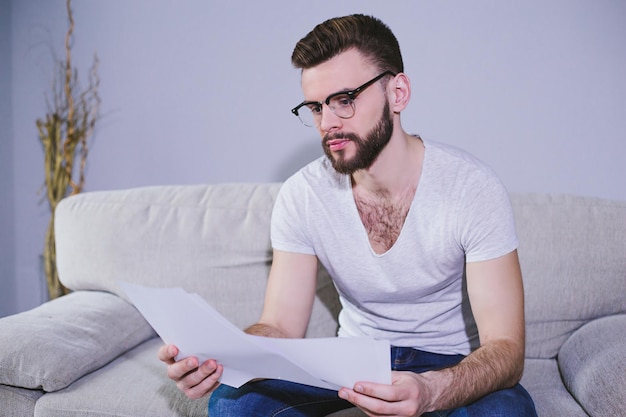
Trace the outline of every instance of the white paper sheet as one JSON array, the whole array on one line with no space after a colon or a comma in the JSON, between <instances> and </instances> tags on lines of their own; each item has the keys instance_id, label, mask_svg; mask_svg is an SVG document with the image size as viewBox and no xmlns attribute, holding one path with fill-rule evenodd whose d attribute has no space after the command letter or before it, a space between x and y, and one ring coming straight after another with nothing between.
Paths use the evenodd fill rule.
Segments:
<instances>
[{"instance_id":1,"label":"white paper sheet","mask_svg":"<svg viewBox=\"0 0 626 417\"><path fill-rule=\"evenodd\" d=\"M202 362L208 359L215 359L224 366L221 382L234 387L239 387L251 379L260 378L281 379L329 389L337 389L342 386L351 387L358 381L368 381L387 384L391 384L390 357L390 347L388 341L381 341L368 338L334 338L282 339L261 337L246 334L222 316L197 294L190 294L179 288L153 288L120 282L121 287L136 307L159 335L165 343L176 345L180 351L179 358L195 356Z\"/></svg>"}]
</instances>

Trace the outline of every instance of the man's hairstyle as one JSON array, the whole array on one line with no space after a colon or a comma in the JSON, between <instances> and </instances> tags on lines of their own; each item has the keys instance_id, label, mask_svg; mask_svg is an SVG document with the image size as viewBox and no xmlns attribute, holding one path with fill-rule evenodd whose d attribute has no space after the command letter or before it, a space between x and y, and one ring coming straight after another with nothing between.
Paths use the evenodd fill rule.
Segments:
<instances>
[{"instance_id":1,"label":"man's hairstyle","mask_svg":"<svg viewBox=\"0 0 626 417\"><path fill-rule=\"evenodd\" d=\"M297 43L292 54L292 63L296 68L305 69L314 67L352 48L358 50L361 54L381 71L390 71L396 74L404 70L399 44L395 36L387 25L375 17L357 14L329 19L317 26Z\"/></svg>"}]
</instances>

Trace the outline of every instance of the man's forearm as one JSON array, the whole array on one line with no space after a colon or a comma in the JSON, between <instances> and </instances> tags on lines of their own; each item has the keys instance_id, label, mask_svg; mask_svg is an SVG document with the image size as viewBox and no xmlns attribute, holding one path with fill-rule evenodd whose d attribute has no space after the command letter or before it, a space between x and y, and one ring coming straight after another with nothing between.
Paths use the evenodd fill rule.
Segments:
<instances>
[{"instance_id":1,"label":"man's forearm","mask_svg":"<svg viewBox=\"0 0 626 417\"><path fill-rule=\"evenodd\" d=\"M523 371L524 351L523 346L511 341L501 340L482 346L455 366L442 370L423 373L422 376L428 380L431 387L436 387L432 405L433 410L437 410L455 408L469 404L492 392L514 386L520 380Z\"/></svg>"}]
</instances>

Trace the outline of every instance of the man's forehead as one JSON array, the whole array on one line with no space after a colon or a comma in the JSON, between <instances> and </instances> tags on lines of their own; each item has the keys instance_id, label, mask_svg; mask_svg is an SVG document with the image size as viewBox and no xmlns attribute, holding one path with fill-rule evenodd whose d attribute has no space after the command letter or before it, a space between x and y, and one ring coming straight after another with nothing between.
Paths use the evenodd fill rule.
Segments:
<instances>
[{"instance_id":1,"label":"man's forehead","mask_svg":"<svg viewBox=\"0 0 626 417\"><path fill-rule=\"evenodd\" d=\"M351 50L338 55L323 63L311 68L303 69L301 79L301 85L306 100L321 101L331 94L337 92L345 90L349 90L357 87L368 80L376 71L372 64L366 61L361 54L356 51Z\"/></svg>"}]
</instances>

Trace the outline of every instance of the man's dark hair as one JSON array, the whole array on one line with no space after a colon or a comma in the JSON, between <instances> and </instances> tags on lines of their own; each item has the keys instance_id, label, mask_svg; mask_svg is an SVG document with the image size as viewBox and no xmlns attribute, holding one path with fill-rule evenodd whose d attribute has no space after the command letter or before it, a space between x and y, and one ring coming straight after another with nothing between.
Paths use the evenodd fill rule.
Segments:
<instances>
[{"instance_id":1,"label":"man's dark hair","mask_svg":"<svg viewBox=\"0 0 626 417\"><path fill-rule=\"evenodd\" d=\"M317 26L297 43L292 54L292 63L296 68L305 69L317 66L341 53L353 48L357 50L382 72L387 70L396 74L404 70L399 44L395 36L387 25L375 17L357 14L329 19Z\"/></svg>"}]
</instances>

